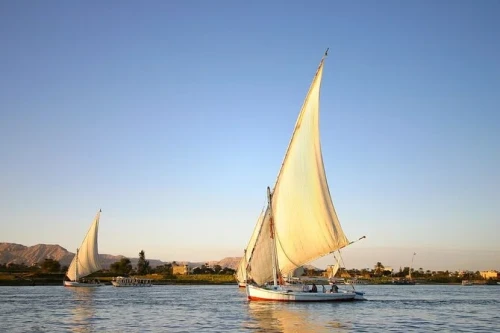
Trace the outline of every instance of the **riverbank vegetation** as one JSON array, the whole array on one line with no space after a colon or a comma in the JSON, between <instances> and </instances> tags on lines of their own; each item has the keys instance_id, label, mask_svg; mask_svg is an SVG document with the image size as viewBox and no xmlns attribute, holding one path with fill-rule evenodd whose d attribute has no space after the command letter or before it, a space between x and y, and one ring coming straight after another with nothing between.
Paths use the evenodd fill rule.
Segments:
<instances>
[{"instance_id":1,"label":"riverbank vegetation","mask_svg":"<svg viewBox=\"0 0 500 333\"><path fill-rule=\"evenodd\" d=\"M101 280L99 281L111 284L112 278L118 276L134 276L142 278L152 279L154 284L231 284L236 283L234 276L235 270L228 268L223 268L218 265L211 266L207 263L191 269L185 265L180 265L174 262L154 267L151 267L148 261L143 250L139 251L139 260L136 267L132 266L130 259L126 258L122 258L118 261L110 265L109 269L104 269L88 276L88 278ZM10 264L0 264L0 285L62 285L65 274L68 268L66 265L62 267L58 261L51 259L45 259L43 262L29 266L22 264L8 263Z\"/></svg>"},{"instance_id":2,"label":"riverbank vegetation","mask_svg":"<svg viewBox=\"0 0 500 333\"><path fill-rule=\"evenodd\" d=\"M139 254L139 261L137 267L133 267L129 259L125 257L114 263L107 269L91 274L89 278L98 279L102 282L111 284L112 278L118 276L134 276L153 280L153 284L230 284L237 283L234 276L235 270L217 265L211 266L207 263L198 267L190 268L185 265L181 265L174 262L150 268L149 262L146 258L143 250ZM61 266L59 262L52 259L45 259L43 262L29 266L22 264L0 264L0 285L61 285L67 270L67 266ZM396 273L391 269L386 269L382 263L378 262L373 269L340 269L336 276L348 281L355 279L359 282L370 284L392 284L393 280L409 278L410 267L401 268ZM496 279L484 279L479 271L474 272L470 271L455 272L426 270L419 268L411 271L411 279L420 284L459 284L463 280L470 280L479 283L496 283ZM328 271L311 269L305 269L305 276L328 276Z\"/></svg>"}]
</instances>

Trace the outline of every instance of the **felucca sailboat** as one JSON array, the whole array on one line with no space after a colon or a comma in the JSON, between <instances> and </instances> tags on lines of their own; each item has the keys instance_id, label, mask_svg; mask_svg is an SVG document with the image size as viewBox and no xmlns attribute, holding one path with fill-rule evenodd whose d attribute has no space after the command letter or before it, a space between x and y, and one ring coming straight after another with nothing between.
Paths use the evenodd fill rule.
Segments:
<instances>
[{"instance_id":1,"label":"felucca sailboat","mask_svg":"<svg viewBox=\"0 0 500 333\"><path fill-rule=\"evenodd\" d=\"M249 300L288 301L348 301L363 299L363 294L354 290L335 292L320 291L314 292L304 289L298 289L286 283L283 278L299 267L314 260L332 253L350 244L340 225L330 194L322 158L319 130L319 101L324 62L328 49L319 65L302 107L273 190L268 187L267 192L268 202L262 217L258 221L251 239L256 239L250 242L245 254L247 279L252 282L246 284L247 296Z\"/></svg>"},{"instance_id":2,"label":"felucca sailboat","mask_svg":"<svg viewBox=\"0 0 500 333\"><path fill-rule=\"evenodd\" d=\"M67 271L66 276L69 280L64 280L64 286L69 287L98 287L102 285L99 281L85 279L85 277L102 269L99 259L98 248L98 229L101 210L99 210L81 245L77 250L75 255Z\"/></svg>"}]
</instances>

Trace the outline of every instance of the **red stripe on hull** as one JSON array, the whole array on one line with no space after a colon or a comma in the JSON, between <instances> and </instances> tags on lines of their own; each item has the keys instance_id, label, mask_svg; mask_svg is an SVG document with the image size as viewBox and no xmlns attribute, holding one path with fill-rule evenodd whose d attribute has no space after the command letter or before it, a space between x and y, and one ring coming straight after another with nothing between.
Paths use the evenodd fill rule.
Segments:
<instances>
[{"instance_id":1,"label":"red stripe on hull","mask_svg":"<svg viewBox=\"0 0 500 333\"><path fill-rule=\"evenodd\" d=\"M295 300L275 299L269 299L252 296L248 296L248 300L255 301L261 301L282 302L345 302L354 301L354 298L344 299L327 299L323 300L319 299L315 300Z\"/></svg>"}]
</instances>

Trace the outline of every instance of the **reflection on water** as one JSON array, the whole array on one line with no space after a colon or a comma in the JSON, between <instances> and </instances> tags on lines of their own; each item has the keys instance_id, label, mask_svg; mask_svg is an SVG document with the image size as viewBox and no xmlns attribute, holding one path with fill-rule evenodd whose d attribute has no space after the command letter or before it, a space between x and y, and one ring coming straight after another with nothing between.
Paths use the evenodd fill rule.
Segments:
<instances>
[{"instance_id":1,"label":"reflection on water","mask_svg":"<svg viewBox=\"0 0 500 333\"><path fill-rule=\"evenodd\" d=\"M330 320L326 318L322 318L322 320L318 320L320 314L314 311L315 306L310 304L302 303L270 302L248 302L247 306L250 320L248 323L244 323L244 327L250 329L256 329L260 332L283 332L287 333L292 332L331 332L333 328L337 331L341 331L350 328L335 320ZM316 310L324 312L326 303L321 303L323 309L319 308ZM329 306L325 310L331 309ZM322 312L321 316L326 315Z\"/></svg>"},{"instance_id":2,"label":"reflection on water","mask_svg":"<svg viewBox=\"0 0 500 333\"><path fill-rule=\"evenodd\" d=\"M61 286L12 287L0 287L0 333L52 332L98 333L193 332L213 333L226 332L368 332L372 333L405 332L499 332L498 327L500 320L500 286L437 286L415 285L411 286L367 286L363 288L369 296L367 302L299 303L250 302L246 298L246 293L235 286L155 286L151 288L124 288L104 287L92 289L68 288Z\"/></svg>"},{"instance_id":3,"label":"reflection on water","mask_svg":"<svg viewBox=\"0 0 500 333\"><path fill-rule=\"evenodd\" d=\"M86 333L95 331L92 325L92 318L95 317L95 288L70 288L72 292L72 300L73 306L71 310L72 315L71 320L70 328L72 332L79 333Z\"/></svg>"}]
</instances>

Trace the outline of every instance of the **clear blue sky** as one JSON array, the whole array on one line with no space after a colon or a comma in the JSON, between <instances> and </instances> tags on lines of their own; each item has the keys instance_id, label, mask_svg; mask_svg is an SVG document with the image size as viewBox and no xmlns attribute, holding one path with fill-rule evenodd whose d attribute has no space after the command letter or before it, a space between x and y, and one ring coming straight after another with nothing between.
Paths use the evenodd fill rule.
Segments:
<instances>
[{"instance_id":1,"label":"clear blue sky","mask_svg":"<svg viewBox=\"0 0 500 333\"><path fill-rule=\"evenodd\" d=\"M410 263L412 253L417 251L416 266L433 269L444 268L500 269L499 217L500 181L500 1L341 1L292 2L183 1L33 2L13 1L0 3L0 241L32 245L40 243L58 244L75 252L99 207L103 209L99 239L100 253L135 255L144 248L147 257L165 260L214 260L242 254L266 197L266 187L274 183L303 100L324 50L330 47L323 78L321 101L321 131L324 160L331 192L343 228L350 240L366 234L367 239L344 251L347 267L372 267L378 261L396 267Z\"/></svg>"}]
</instances>

